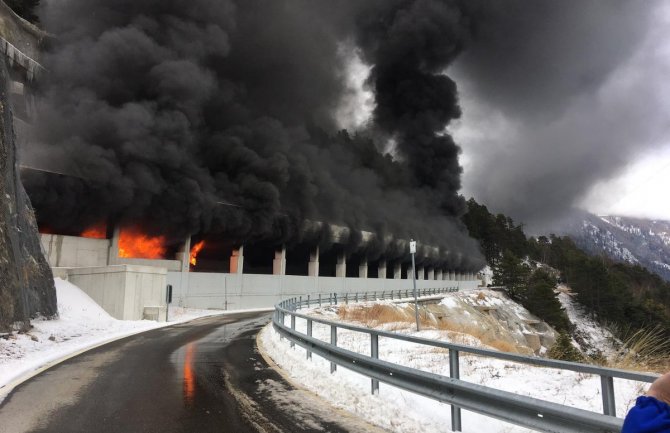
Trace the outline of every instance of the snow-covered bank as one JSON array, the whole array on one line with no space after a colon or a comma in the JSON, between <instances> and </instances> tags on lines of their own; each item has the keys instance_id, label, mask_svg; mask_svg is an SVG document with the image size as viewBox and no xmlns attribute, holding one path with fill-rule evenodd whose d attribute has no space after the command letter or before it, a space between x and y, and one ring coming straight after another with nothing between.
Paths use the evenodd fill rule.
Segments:
<instances>
[{"instance_id":1,"label":"snow-covered bank","mask_svg":"<svg viewBox=\"0 0 670 433\"><path fill-rule=\"evenodd\" d=\"M261 333L259 341L264 351L297 383L325 399L335 406L353 413L380 427L390 431L404 433L446 431L450 423L450 406L382 384L378 396L370 396L370 380L339 366L335 374L329 374L329 363L315 354L311 361L306 360L305 350L299 347L290 348L288 341L280 339L278 334L269 325ZM462 354L460 366L461 378L466 381L574 407L600 412L602 405L600 378L596 376L524 365L482 357ZM448 353L443 350L382 338L378 341L380 359L403 365L449 376ZM463 411L463 432L525 432L529 430L480 415ZM615 400L619 416L623 416L648 384L615 379ZM338 346L361 353L369 354L369 335L339 329L338 334ZM406 328L401 331L428 338L450 340L459 339L455 342L481 346L481 342L472 336L466 335L457 336L452 332L436 330L424 330L417 334ZM329 328L314 323L313 336L329 342ZM296 325L299 331L306 332L305 320L298 319ZM334 313L325 309L319 313L327 316Z\"/></svg>"},{"instance_id":2,"label":"snow-covered bank","mask_svg":"<svg viewBox=\"0 0 670 433\"><path fill-rule=\"evenodd\" d=\"M34 328L25 334L16 334L0 339L0 399L9 391L10 383L67 356L116 339L144 331L187 321L206 316L224 314L222 311L185 309L180 307L171 307L169 313L169 323L160 323L146 320L138 321L125 321L114 319L79 288L57 277L55 280L58 300L59 319L55 320L36 319L31 322Z\"/></svg>"}]
</instances>

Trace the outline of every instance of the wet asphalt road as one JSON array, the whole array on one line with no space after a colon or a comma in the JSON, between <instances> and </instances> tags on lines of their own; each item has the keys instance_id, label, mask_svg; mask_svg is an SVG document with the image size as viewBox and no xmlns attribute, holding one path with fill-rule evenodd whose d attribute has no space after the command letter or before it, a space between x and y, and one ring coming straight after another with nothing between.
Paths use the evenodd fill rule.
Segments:
<instances>
[{"instance_id":1,"label":"wet asphalt road","mask_svg":"<svg viewBox=\"0 0 670 433\"><path fill-rule=\"evenodd\" d=\"M268 313L246 313L197 320L193 322L160 329L129 337L87 352L46 371L17 387L0 405L0 433L36 432L40 433L93 432L118 433L149 432L324 432L363 431L341 422L341 416L327 408L311 412L312 404L302 405L300 393L296 391L265 363L256 348L256 334L269 320Z\"/></svg>"}]
</instances>

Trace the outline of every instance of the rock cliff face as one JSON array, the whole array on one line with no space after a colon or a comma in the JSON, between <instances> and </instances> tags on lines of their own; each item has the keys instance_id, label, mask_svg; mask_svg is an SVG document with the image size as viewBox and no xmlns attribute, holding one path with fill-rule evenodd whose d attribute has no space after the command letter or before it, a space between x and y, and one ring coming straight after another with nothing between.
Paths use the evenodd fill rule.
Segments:
<instances>
[{"instance_id":1,"label":"rock cliff face","mask_svg":"<svg viewBox=\"0 0 670 433\"><path fill-rule=\"evenodd\" d=\"M32 206L21 183L16 162L17 151L12 121L11 107L8 100L8 72L4 61L0 61L0 331L10 329L15 323L25 327L31 318L41 315L48 317L55 316L57 312L56 294L51 270L43 256Z\"/></svg>"}]
</instances>

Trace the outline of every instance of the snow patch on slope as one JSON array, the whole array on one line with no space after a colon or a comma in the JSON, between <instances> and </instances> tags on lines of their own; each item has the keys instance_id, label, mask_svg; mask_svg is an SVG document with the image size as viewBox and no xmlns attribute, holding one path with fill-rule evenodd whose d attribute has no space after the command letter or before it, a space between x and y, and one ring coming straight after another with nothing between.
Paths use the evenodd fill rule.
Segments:
<instances>
[{"instance_id":1,"label":"snow patch on slope","mask_svg":"<svg viewBox=\"0 0 670 433\"><path fill-rule=\"evenodd\" d=\"M575 327L574 336L577 341L582 352L588 356L597 356L602 355L608 358L614 356L617 352L617 346L620 346L620 341L609 331L601 326L586 312L585 308L575 301L572 293L568 287L564 285L559 285L558 290L558 297L559 301L566 312L570 321Z\"/></svg>"}]
</instances>

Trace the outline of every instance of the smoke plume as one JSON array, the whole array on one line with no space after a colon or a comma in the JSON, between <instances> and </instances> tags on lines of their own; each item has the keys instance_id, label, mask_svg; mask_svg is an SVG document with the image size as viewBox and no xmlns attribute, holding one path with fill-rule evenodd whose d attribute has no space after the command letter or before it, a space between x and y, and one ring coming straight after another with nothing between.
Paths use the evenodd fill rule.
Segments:
<instances>
[{"instance_id":1,"label":"smoke plume","mask_svg":"<svg viewBox=\"0 0 670 433\"><path fill-rule=\"evenodd\" d=\"M454 3L435 0L344 1L340 2L301 0L191 0L67 0L46 3L40 19L56 39L43 61L50 74L43 84L38 130L24 158L31 163L69 176L28 173L26 183L40 220L58 230L80 229L104 220L117 224L142 225L145 230L177 236L201 233L220 233L240 241L319 242L330 236L322 230L304 231L304 221L326 222L374 232L378 241L368 244L362 252L370 257L400 257L406 253L389 240L413 238L440 249L424 248L421 261L473 271L483 264L478 248L459 221L465 203L458 193L460 186L459 149L443 128L460 115L455 83L442 73L462 49L471 31L467 12ZM340 131L335 113L347 97L346 66L352 51L372 68L366 83L377 101L371 121L358 131ZM352 235L351 248L355 250L360 239Z\"/></svg>"}]
</instances>

